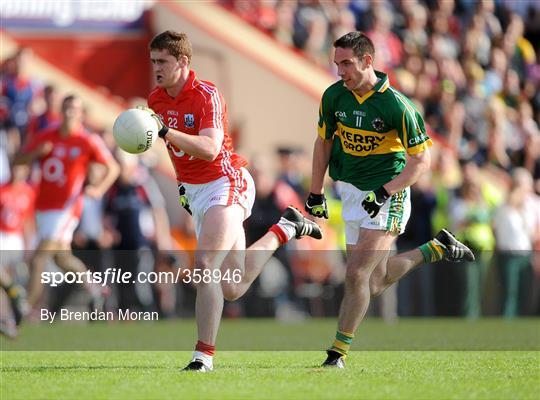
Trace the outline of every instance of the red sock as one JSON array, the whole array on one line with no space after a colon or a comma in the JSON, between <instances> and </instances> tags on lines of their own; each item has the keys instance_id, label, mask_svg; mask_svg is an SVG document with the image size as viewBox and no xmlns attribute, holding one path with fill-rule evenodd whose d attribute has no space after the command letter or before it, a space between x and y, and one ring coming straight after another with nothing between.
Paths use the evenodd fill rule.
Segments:
<instances>
[{"instance_id":1,"label":"red sock","mask_svg":"<svg viewBox=\"0 0 540 400\"><path fill-rule=\"evenodd\" d=\"M289 240L287 235L286 234L279 225L275 224L270 227L269 232L273 232L278 238L278 239L282 245L288 242Z\"/></svg>"},{"instance_id":2,"label":"red sock","mask_svg":"<svg viewBox=\"0 0 540 400\"><path fill-rule=\"evenodd\" d=\"M200 341L198 341L195 348L196 351L199 351L206 354L210 356L213 356L215 351L215 346L206 344L204 342Z\"/></svg>"}]
</instances>

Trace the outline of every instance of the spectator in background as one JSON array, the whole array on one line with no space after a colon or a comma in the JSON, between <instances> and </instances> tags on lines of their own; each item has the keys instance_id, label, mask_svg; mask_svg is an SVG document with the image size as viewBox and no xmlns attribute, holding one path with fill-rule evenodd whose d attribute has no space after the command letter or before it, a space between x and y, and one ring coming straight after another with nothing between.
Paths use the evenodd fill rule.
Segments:
<instances>
[{"instance_id":1,"label":"spectator in background","mask_svg":"<svg viewBox=\"0 0 540 400\"><path fill-rule=\"evenodd\" d=\"M1 95L7 99L9 110L9 125L14 126L19 130L21 144L23 141L30 118L31 112L30 107L33 99L40 90L39 86L34 82L25 76L24 69L30 55L29 49L20 48L15 55L5 61L3 67L1 85Z\"/></svg>"},{"instance_id":2,"label":"spectator in background","mask_svg":"<svg viewBox=\"0 0 540 400\"><path fill-rule=\"evenodd\" d=\"M461 187L457 192L457 197L450 203L450 215L455 227L456 236L475 252L476 260L464 263L465 282L465 292L463 308L463 314L469 318L477 318L482 315L481 304L485 279L494 247L494 237L490 225L492 208L482 188L480 172L474 162L468 161L463 164L463 182Z\"/></svg>"},{"instance_id":3,"label":"spectator in background","mask_svg":"<svg viewBox=\"0 0 540 400\"><path fill-rule=\"evenodd\" d=\"M432 58L438 61L456 59L459 53L460 48L458 42L451 36L449 22L449 15L445 12L440 10L434 12L431 16L430 20L431 24L431 33L429 43L429 53Z\"/></svg>"},{"instance_id":4,"label":"spectator in background","mask_svg":"<svg viewBox=\"0 0 540 400\"><path fill-rule=\"evenodd\" d=\"M422 56L426 55L429 38L427 32L427 28L428 14L426 8L422 4L411 2L413 4L407 9L406 16L406 26L402 33L402 37L405 53L411 55Z\"/></svg>"},{"instance_id":5,"label":"spectator in background","mask_svg":"<svg viewBox=\"0 0 540 400\"><path fill-rule=\"evenodd\" d=\"M300 198L293 188L284 180L276 178L272 171L271 160L266 155L256 155L250 164L250 169L257 189L251 217L245 222L246 236L246 243L248 247L254 243L266 232L290 204L300 209L301 203ZM298 314L298 301L293 286L294 278L289 254L284 247L279 247L273 255L285 268L287 277L288 288L273 299L273 306L276 314L286 319ZM286 248L290 249L289 243Z\"/></svg>"},{"instance_id":6,"label":"spectator in background","mask_svg":"<svg viewBox=\"0 0 540 400\"><path fill-rule=\"evenodd\" d=\"M523 165L531 174L534 179L540 179L540 130L537 123L533 118L533 109L529 102L523 101L519 105L517 127L518 133L524 141L524 145L522 149L523 153L518 161L518 165Z\"/></svg>"},{"instance_id":7,"label":"spectator in background","mask_svg":"<svg viewBox=\"0 0 540 400\"><path fill-rule=\"evenodd\" d=\"M534 193L532 176L525 168L516 168L513 173L512 186L506 202L497 209L493 222L496 239L497 255L497 262L504 287L503 315L508 318L523 315L525 310L524 306L530 287L531 263L531 253L534 244L540 237L540 197Z\"/></svg>"},{"instance_id":8,"label":"spectator in background","mask_svg":"<svg viewBox=\"0 0 540 400\"><path fill-rule=\"evenodd\" d=\"M165 251L171 249L169 221L164 206L164 200L156 184L143 165L139 163L139 157L117 150L117 157L121 167L121 172L119 178L108 193L106 200L107 228L111 230L116 238L114 248L115 265L119 268L129 271L135 276L141 272L152 272L154 267L154 248ZM149 283L131 282L118 285L118 307L122 309L138 309L142 311L155 311L155 305L152 287Z\"/></svg>"},{"instance_id":9,"label":"spectator in background","mask_svg":"<svg viewBox=\"0 0 540 400\"><path fill-rule=\"evenodd\" d=\"M476 13L480 15L485 19L486 23L485 29L487 33L491 40L495 40L501 37L503 33L502 27L501 23L499 19L496 15L496 5L494 0L479 0L476 4Z\"/></svg>"},{"instance_id":10,"label":"spectator in background","mask_svg":"<svg viewBox=\"0 0 540 400\"><path fill-rule=\"evenodd\" d=\"M462 51L465 60L473 60L483 67L485 68L489 65L491 49L491 40L486 31L486 23L484 17L480 14L474 14L465 33L462 45Z\"/></svg>"},{"instance_id":11,"label":"spectator in background","mask_svg":"<svg viewBox=\"0 0 540 400\"><path fill-rule=\"evenodd\" d=\"M290 0L292 1L280 1L276 8L276 23L273 29L273 35L276 40L281 43L288 46L293 46L293 40L295 19L296 1Z\"/></svg>"},{"instance_id":12,"label":"spectator in background","mask_svg":"<svg viewBox=\"0 0 540 400\"><path fill-rule=\"evenodd\" d=\"M487 97L493 96L501 92L503 88L504 78L509 65L507 56L503 50L498 47L493 47L491 53L490 62L483 81L483 89Z\"/></svg>"},{"instance_id":13,"label":"spectator in background","mask_svg":"<svg viewBox=\"0 0 540 400\"><path fill-rule=\"evenodd\" d=\"M383 5L376 5L373 9L373 28L365 33L372 41L377 53L375 59L374 69L378 70L391 72L395 68L401 65L403 60L403 47L401 42L397 35L392 32L394 17L390 9Z\"/></svg>"},{"instance_id":14,"label":"spectator in background","mask_svg":"<svg viewBox=\"0 0 540 400\"><path fill-rule=\"evenodd\" d=\"M463 126L463 138L457 150L460 157L464 159L473 159L478 163L482 162L486 159L485 150L487 146L488 130L488 123L486 110L488 106L488 102L481 84L484 76L484 72L480 64L473 60L468 60L465 65L466 86L462 97L462 101L465 111ZM483 147L483 154L481 151Z\"/></svg>"},{"instance_id":15,"label":"spectator in background","mask_svg":"<svg viewBox=\"0 0 540 400\"><path fill-rule=\"evenodd\" d=\"M412 208L407 230L397 240L398 252L407 251L419 246L429 240L433 236L432 227L433 223L432 218L436 205L436 195L431 184L431 175L425 173L411 189L411 200ZM434 270L434 265L426 265L421 268L415 270L400 280L397 290L398 294L398 308L400 316L410 316L414 315L431 316L435 315Z\"/></svg>"},{"instance_id":16,"label":"spectator in background","mask_svg":"<svg viewBox=\"0 0 540 400\"><path fill-rule=\"evenodd\" d=\"M27 135L30 141L32 136L39 132L54 126L59 126L61 119L59 112L59 95L55 86L51 85L46 85L43 91L44 111L40 114L31 118L28 126Z\"/></svg>"},{"instance_id":17,"label":"spectator in background","mask_svg":"<svg viewBox=\"0 0 540 400\"><path fill-rule=\"evenodd\" d=\"M303 50L308 58L313 62L325 68L328 64L328 59L326 55L329 44L328 45L327 36L329 32L328 21L324 11L318 0L299 0L295 15L295 22L294 27L293 42L296 47Z\"/></svg>"},{"instance_id":18,"label":"spectator in background","mask_svg":"<svg viewBox=\"0 0 540 400\"><path fill-rule=\"evenodd\" d=\"M304 182L305 176L301 168L301 158L303 157L302 150L290 147L279 147L277 151L279 159L279 163L278 182L283 182L289 185L301 199L305 196Z\"/></svg>"}]
</instances>

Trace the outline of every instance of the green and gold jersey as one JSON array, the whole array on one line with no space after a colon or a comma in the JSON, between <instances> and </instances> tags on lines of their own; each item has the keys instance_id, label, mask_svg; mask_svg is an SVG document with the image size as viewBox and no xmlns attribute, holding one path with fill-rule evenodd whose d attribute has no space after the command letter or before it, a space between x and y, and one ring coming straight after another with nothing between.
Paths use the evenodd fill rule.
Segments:
<instances>
[{"instance_id":1,"label":"green and gold jersey","mask_svg":"<svg viewBox=\"0 0 540 400\"><path fill-rule=\"evenodd\" d=\"M319 111L318 134L324 139L333 141L331 156L329 166L329 172L332 179L347 182L362 190L374 190L390 181L402 171L406 163L406 152L412 155L423 151L433 144L427 135L423 120L414 104L400 92L390 86L387 75L376 71L379 80L372 90L362 97L347 89L340 80L324 91Z\"/></svg>"}]
</instances>

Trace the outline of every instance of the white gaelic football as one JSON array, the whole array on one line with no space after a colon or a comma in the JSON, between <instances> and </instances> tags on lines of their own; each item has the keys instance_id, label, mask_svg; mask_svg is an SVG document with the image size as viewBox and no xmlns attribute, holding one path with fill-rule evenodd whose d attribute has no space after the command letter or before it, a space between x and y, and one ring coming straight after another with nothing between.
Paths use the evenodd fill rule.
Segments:
<instances>
[{"instance_id":1,"label":"white gaelic football","mask_svg":"<svg viewBox=\"0 0 540 400\"><path fill-rule=\"evenodd\" d=\"M132 154L136 154L144 152L152 146L158 137L158 126L157 121L153 118L149 112L141 109L128 109L119 115L113 125L113 136L118 146L123 150Z\"/></svg>"}]
</instances>

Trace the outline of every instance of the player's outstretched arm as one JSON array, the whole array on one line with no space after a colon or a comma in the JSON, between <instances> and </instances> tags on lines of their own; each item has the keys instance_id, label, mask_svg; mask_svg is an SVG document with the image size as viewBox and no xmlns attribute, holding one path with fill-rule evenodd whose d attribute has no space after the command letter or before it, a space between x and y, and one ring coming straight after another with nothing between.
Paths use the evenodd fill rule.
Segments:
<instances>
[{"instance_id":1,"label":"player's outstretched arm","mask_svg":"<svg viewBox=\"0 0 540 400\"><path fill-rule=\"evenodd\" d=\"M416 154L410 155L404 168L399 175L398 175L392 180L386 184L385 183L384 187L390 196L416 183L421 176L429 170L431 161L430 151L427 147L425 150Z\"/></svg>"}]
</instances>

